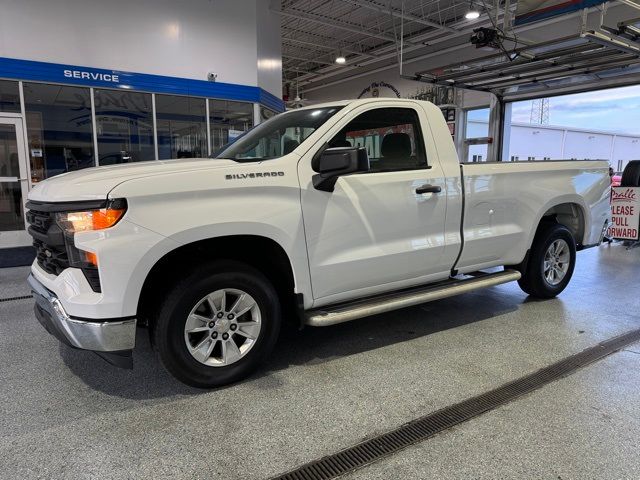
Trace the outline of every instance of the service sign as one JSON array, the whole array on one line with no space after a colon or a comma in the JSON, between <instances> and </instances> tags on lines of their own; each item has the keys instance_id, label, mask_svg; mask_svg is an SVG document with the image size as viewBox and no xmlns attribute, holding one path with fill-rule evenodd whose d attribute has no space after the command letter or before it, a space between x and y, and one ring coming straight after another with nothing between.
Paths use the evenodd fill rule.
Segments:
<instances>
[{"instance_id":1,"label":"service sign","mask_svg":"<svg viewBox=\"0 0 640 480\"><path fill-rule=\"evenodd\" d=\"M636 240L640 239L639 233L640 221L640 187L612 187L611 206L612 222L608 230L607 237L620 240Z\"/></svg>"}]
</instances>

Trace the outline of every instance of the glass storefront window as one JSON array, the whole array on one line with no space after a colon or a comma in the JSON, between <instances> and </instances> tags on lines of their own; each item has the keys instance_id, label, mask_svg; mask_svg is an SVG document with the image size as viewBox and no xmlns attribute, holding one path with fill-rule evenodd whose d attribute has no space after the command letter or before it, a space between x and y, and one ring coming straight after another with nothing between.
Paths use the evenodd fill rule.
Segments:
<instances>
[{"instance_id":1,"label":"glass storefront window","mask_svg":"<svg viewBox=\"0 0 640 480\"><path fill-rule=\"evenodd\" d=\"M480 108L466 111L466 139L469 139L483 137L487 137L489 133L489 124L490 108ZM488 160L488 144L479 144L477 145L470 145L468 155L467 162L480 162Z\"/></svg>"},{"instance_id":2,"label":"glass storefront window","mask_svg":"<svg viewBox=\"0 0 640 480\"><path fill-rule=\"evenodd\" d=\"M20 106L19 85L17 81L0 80L0 112L20 113Z\"/></svg>"},{"instance_id":3,"label":"glass storefront window","mask_svg":"<svg viewBox=\"0 0 640 480\"><path fill-rule=\"evenodd\" d=\"M156 118L159 159L207 157L207 151L206 112L205 99L181 96L156 95Z\"/></svg>"},{"instance_id":4,"label":"glass storefront window","mask_svg":"<svg viewBox=\"0 0 640 480\"><path fill-rule=\"evenodd\" d=\"M152 95L148 94L124 91L106 90L94 90L94 97L98 146L99 165L106 165L151 160L155 159L153 127Z\"/></svg>"},{"instance_id":5,"label":"glass storefront window","mask_svg":"<svg viewBox=\"0 0 640 480\"><path fill-rule=\"evenodd\" d=\"M22 206L22 198L21 185L19 179L20 175L20 171L18 148L16 130L13 125L6 125L0 124L0 177L7 181L0 181L0 231L12 231L24 229L24 224Z\"/></svg>"},{"instance_id":6,"label":"glass storefront window","mask_svg":"<svg viewBox=\"0 0 640 480\"><path fill-rule=\"evenodd\" d=\"M83 168L95 166L94 157L90 91L86 88L30 83L23 83L27 130L32 179L34 183L58 174Z\"/></svg>"},{"instance_id":7,"label":"glass storefront window","mask_svg":"<svg viewBox=\"0 0 640 480\"><path fill-rule=\"evenodd\" d=\"M260 117L260 122L265 121L271 118L276 115L278 113L266 107L262 106L259 107Z\"/></svg>"},{"instance_id":8,"label":"glass storefront window","mask_svg":"<svg viewBox=\"0 0 640 480\"><path fill-rule=\"evenodd\" d=\"M0 181L0 232L24 230L25 227L22 210L22 196L20 184L17 182L4 182Z\"/></svg>"},{"instance_id":9,"label":"glass storefront window","mask_svg":"<svg viewBox=\"0 0 640 480\"><path fill-rule=\"evenodd\" d=\"M209 100L209 106L212 152L216 152L223 146L234 141L239 136L253 126L253 104L249 103L221 100Z\"/></svg>"}]
</instances>

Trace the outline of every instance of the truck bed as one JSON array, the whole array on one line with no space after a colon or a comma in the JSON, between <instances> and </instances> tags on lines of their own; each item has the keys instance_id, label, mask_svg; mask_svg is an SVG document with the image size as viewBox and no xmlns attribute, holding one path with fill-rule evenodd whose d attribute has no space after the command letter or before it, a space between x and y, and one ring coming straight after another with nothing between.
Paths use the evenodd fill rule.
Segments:
<instances>
[{"instance_id":1,"label":"truck bed","mask_svg":"<svg viewBox=\"0 0 640 480\"><path fill-rule=\"evenodd\" d=\"M609 179L607 162L595 160L552 160L537 161L462 163L461 168L464 203L462 217L463 247L455 269L463 273L495 265L514 265L521 262L535 234L533 227L538 225L541 217L545 215L558 217L572 224L579 248L598 243L609 211ZM551 210L551 202L558 203L559 196L563 204Z\"/></svg>"}]
</instances>

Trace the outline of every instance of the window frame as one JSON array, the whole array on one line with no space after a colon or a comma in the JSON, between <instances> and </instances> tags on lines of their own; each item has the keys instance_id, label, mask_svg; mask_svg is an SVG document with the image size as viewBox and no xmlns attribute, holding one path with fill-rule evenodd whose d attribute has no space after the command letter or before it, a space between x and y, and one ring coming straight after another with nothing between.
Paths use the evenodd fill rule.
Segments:
<instances>
[{"instance_id":1,"label":"window frame","mask_svg":"<svg viewBox=\"0 0 640 480\"><path fill-rule=\"evenodd\" d=\"M101 141L101 136L105 137L104 132L100 134L100 124L101 116L99 110L101 108L107 108L103 106L98 106L96 101L99 95L108 95L110 91L117 94L130 95L149 95L149 111L151 123L151 149L153 154L152 158L123 162L120 164L136 163L153 161L157 160L156 149L156 122L154 106L154 94L132 90L105 88L92 88L92 98L93 106L92 117L95 127L95 154L97 161L96 166L113 165L118 163L102 163L104 151L101 153L100 144L105 142L104 137ZM118 112L124 117L123 113L129 112L132 110L122 110ZM140 119L136 119L136 123L140 121ZM138 133L137 137L140 137L140 133ZM131 134L129 134L129 139L131 138Z\"/></svg>"},{"instance_id":2,"label":"window frame","mask_svg":"<svg viewBox=\"0 0 640 480\"><path fill-rule=\"evenodd\" d=\"M318 135L324 135L323 129L325 129L328 123L330 123L335 115L344 108L344 105L337 104L335 105L328 105L316 107L315 110L322 110L333 109L335 110L329 117L325 119L319 127L318 127L305 138L299 144L293 151L297 151L307 144L313 147L317 141L316 139ZM219 158L226 159L230 157L222 156L222 155L227 149L232 148L233 144L229 144L224 148L217 152L213 158ZM239 141L246 135L250 134L256 129L260 128L268 121L272 120L275 116L270 119L255 126L236 140ZM295 115L295 112L308 111L314 110L314 107L299 110L297 109L290 110L278 115ZM274 157L266 158L258 161L276 161L287 155L285 154ZM308 152L309 148L305 148L304 150L300 150L300 155L302 156ZM234 158L237 161L241 161L241 159Z\"/></svg>"},{"instance_id":3,"label":"window frame","mask_svg":"<svg viewBox=\"0 0 640 480\"><path fill-rule=\"evenodd\" d=\"M21 81L21 98L23 123L27 145L28 175L30 179L30 185L52 178L61 174L73 171L77 171L96 166L95 162L96 156L95 127L93 107L93 88L81 85L50 83L35 81ZM58 99L61 89L82 91L83 101L87 101L88 115L91 120L88 124L88 131L84 132L79 129L72 130L76 134L89 135L90 139L85 146L77 147L56 146L63 149L80 148L91 148L91 163L78 168L69 169L65 162L65 171L49 174L54 169L48 164L49 159L46 152L47 147L56 147L55 145L47 145L45 138L45 131L41 109L42 105L53 105L57 108L70 108ZM38 102L30 102L29 94L32 94L28 90L32 85L36 88L42 88L46 89L57 88L54 104L49 104ZM36 131L40 132L39 140L41 145L42 157L32 157L32 143ZM42 177L34 181L34 172L38 172L40 168L34 168L34 158L42 158ZM38 121L37 129L30 128L35 117ZM39 108L29 108L36 104Z\"/></svg>"},{"instance_id":4,"label":"window frame","mask_svg":"<svg viewBox=\"0 0 640 480\"><path fill-rule=\"evenodd\" d=\"M21 106L22 104L20 94L21 88L19 80L12 80L8 79L0 78L0 84L4 83L9 86L14 86L14 84L16 88L17 102L17 109L13 110L7 109L2 107L3 103L2 101L3 95L2 96L3 90L0 90L0 115L5 116L21 115Z\"/></svg>"},{"instance_id":5,"label":"window frame","mask_svg":"<svg viewBox=\"0 0 640 480\"><path fill-rule=\"evenodd\" d=\"M424 111L419 110L417 105L379 105L371 106L365 104L363 109L356 108L352 111L346 120L339 122L337 126L330 131L326 143L328 144L343 130L353 121L362 115L368 113L378 110L389 109L403 109L410 110L415 117L414 120L418 123L413 125L415 133L416 151L417 153L418 143L420 143L425 163L424 165L414 168L406 168L390 169L375 171L359 172L354 175L368 175L400 172L430 170L433 166L429 161L430 156L427 151L427 144L424 133L424 125L428 125L428 123L422 123L427 121Z\"/></svg>"},{"instance_id":6,"label":"window frame","mask_svg":"<svg viewBox=\"0 0 640 480\"><path fill-rule=\"evenodd\" d=\"M166 93L155 93L153 113L154 117L154 124L156 148L158 153L156 160L167 160L201 158L207 158L209 154L210 134L209 129L210 127L208 118L208 97L193 95L178 95ZM178 156L178 151L176 147L176 156L172 155L168 158L160 158L160 121L168 121L170 127L172 121L170 118L158 116L158 98L168 98L170 97L186 99L188 106L188 115L191 115L191 102L199 101L203 101L204 109L202 113L202 121L195 122L191 121L185 122L189 124L189 129L192 129L196 124L204 133L204 141L202 145L202 154L199 156L192 156L182 157ZM171 128L169 128L169 147L173 154L174 142L174 138L171 134Z\"/></svg>"},{"instance_id":7,"label":"window frame","mask_svg":"<svg viewBox=\"0 0 640 480\"><path fill-rule=\"evenodd\" d=\"M233 142L224 143L216 147L214 144L214 129L219 128L224 129L219 126L224 125L229 126L229 123L219 122L213 122L215 113L219 112L226 116L231 111L230 104L242 105L248 107L248 112L250 120L247 122L248 126L242 130L245 133L257 125L255 122L254 113L254 104L249 102L235 100L212 98L207 98L208 136L210 147L209 156L220 150L225 146ZM216 109L216 102L224 103L224 109L220 110ZM229 128L226 129L228 135ZM234 141L238 138L237 136Z\"/></svg>"},{"instance_id":8,"label":"window frame","mask_svg":"<svg viewBox=\"0 0 640 480\"><path fill-rule=\"evenodd\" d=\"M461 133L460 138L457 138L456 145L460 164L477 163L473 159L474 154L470 152L470 144L467 143L467 140L475 138L483 138L481 137L469 137L469 122L470 124L469 114L483 110L488 110L487 125L487 138L489 135L491 108L490 104L479 104L479 105L463 108L462 120L463 122L463 127L460 132ZM482 156L486 155L489 159L489 144L479 144L485 146L486 146L486 153L483 148Z\"/></svg>"}]
</instances>

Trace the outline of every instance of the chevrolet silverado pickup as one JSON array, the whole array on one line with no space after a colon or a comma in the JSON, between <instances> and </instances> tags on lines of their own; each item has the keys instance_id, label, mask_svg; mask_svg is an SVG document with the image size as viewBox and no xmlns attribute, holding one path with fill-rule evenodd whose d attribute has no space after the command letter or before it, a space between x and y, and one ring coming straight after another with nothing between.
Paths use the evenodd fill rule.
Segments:
<instances>
[{"instance_id":1,"label":"chevrolet silverado pickup","mask_svg":"<svg viewBox=\"0 0 640 480\"><path fill-rule=\"evenodd\" d=\"M260 124L210 158L158 161L92 168L63 174L37 184L29 194L27 219L37 254L28 280L35 296L35 316L52 335L72 347L94 351L115 365L132 368L137 324L146 326L162 365L181 382L204 388L227 384L247 376L263 362L276 343L283 319L297 318L303 325L328 326L515 280L532 297L551 298L563 291L573 274L577 251L600 243L609 220L610 183L606 161L571 161L460 163L442 112L429 102L397 99L366 99L328 103L286 112Z\"/></svg>"}]
</instances>

